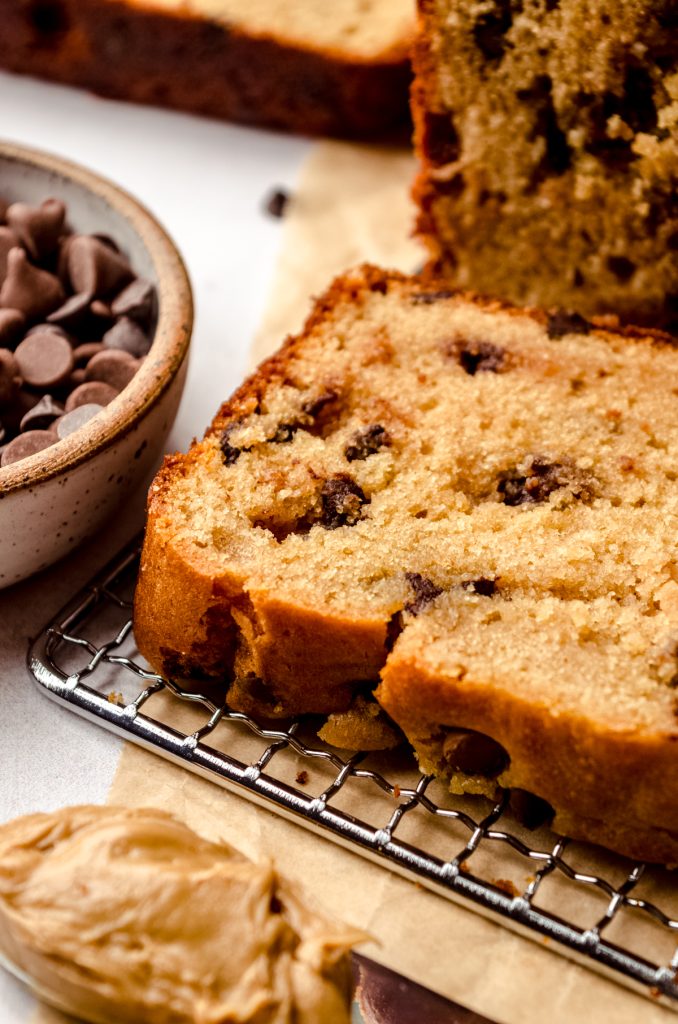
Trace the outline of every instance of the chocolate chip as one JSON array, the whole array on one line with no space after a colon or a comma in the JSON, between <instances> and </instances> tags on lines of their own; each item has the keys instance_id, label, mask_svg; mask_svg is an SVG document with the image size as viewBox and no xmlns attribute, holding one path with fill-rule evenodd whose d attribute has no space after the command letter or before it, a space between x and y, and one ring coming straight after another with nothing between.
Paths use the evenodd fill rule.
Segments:
<instances>
[{"instance_id":1,"label":"chocolate chip","mask_svg":"<svg viewBox=\"0 0 678 1024\"><path fill-rule=\"evenodd\" d=\"M607 260L607 264L609 269L620 281L625 282L629 280L634 274L637 268L635 263L623 256L610 256Z\"/></svg>"},{"instance_id":2,"label":"chocolate chip","mask_svg":"<svg viewBox=\"0 0 678 1024\"><path fill-rule=\"evenodd\" d=\"M55 441L57 429L66 432L84 417L78 411L87 405L93 415L122 389L138 369L151 343L139 326L139 320L150 322L155 312L155 289L147 282L134 280L133 272L114 241L107 236L70 235L65 225L65 206L60 200L50 199L36 206L20 202L9 207L0 201L0 223L6 213L11 223L0 227L0 354L0 404L2 408L2 451L17 432L30 433L48 426ZM115 320L108 302L114 297L120 322L105 348L99 340ZM90 365L94 357L105 355L110 359ZM68 396L67 410L57 403ZM59 277L48 271L57 265ZM80 414L70 421L67 417L71 412ZM71 282L76 284L76 294L71 293ZM41 394L47 387L52 394Z\"/></svg>"},{"instance_id":3,"label":"chocolate chip","mask_svg":"<svg viewBox=\"0 0 678 1024\"><path fill-rule=\"evenodd\" d=\"M94 236L76 235L69 239L67 251L67 267L69 279L74 292L79 293L88 293L97 298L103 298L115 294L134 277L133 273L127 260Z\"/></svg>"},{"instance_id":4,"label":"chocolate chip","mask_svg":"<svg viewBox=\"0 0 678 1024\"><path fill-rule=\"evenodd\" d=\"M100 299L95 299L92 300L90 307L90 311L95 319L109 321L114 319L111 307L105 302Z\"/></svg>"},{"instance_id":5,"label":"chocolate chip","mask_svg":"<svg viewBox=\"0 0 678 1024\"><path fill-rule=\"evenodd\" d=\"M476 44L488 61L497 61L502 58L507 44L505 36L513 24L513 6L518 10L523 6L511 0L495 0L493 9L481 15L477 20L473 28L473 35Z\"/></svg>"},{"instance_id":6,"label":"chocolate chip","mask_svg":"<svg viewBox=\"0 0 678 1024\"><path fill-rule=\"evenodd\" d=\"M525 476L517 472L508 472L500 477L497 488L504 504L515 507L525 504L534 504L546 501L552 493L562 488L569 488L575 497L587 500L593 497L592 478L571 463L559 462L550 462L535 456L531 462Z\"/></svg>"},{"instance_id":7,"label":"chocolate chip","mask_svg":"<svg viewBox=\"0 0 678 1024\"><path fill-rule=\"evenodd\" d=\"M8 255L11 249L19 246L19 240L15 234L10 228L4 227L0 227L0 285L4 282L7 272Z\"/></svg>"},{"instance_id":8,"label":"chocolate chip","mask_svg":"<svg viewBox=\"0 0 678 1024\"><path fill-rule=\"evenodd\" d=\"M63 406L56 402L50 394L47 394L42 396L35 406L27 412L21 420L20 425L21 431L34 430L48 430L55 420L65 413Z\"/></svg>"},{"instance_id":9,"label":"chocolate chip","mask_svg":"<svg viewBox=\"0 0 678 1024\"><path fill-rule=\"evenodd\" d=\"M61 326L44 321L36 324L26 331L25 338L37 333L54 333L70 341L70 335Z\"/></svg>"},{"instance_id":10,"label":"chocolate chip","mask_svg":"<svg viewBox=\"0 0 678 1024\"><path fill-rule=\"evenodd\" d=\"M280 188L272 190L265 201L265 210L273 217L278 219L283 217L286 211L290 198L288 192Z\"/></svg>"},{"instance_id":11,"label":"chocolate chip","mask_svg":"<svg viewBox=\"0 0 678 1024\"><path fill-rule=\"evenodd\" d=\"M91 297L88 293L80 293L71 296L55 310L47 316L47 322L68 331L77 331L89 317Z\"/></svg>"},{"instance_id":12,"label":"chocolate chip","mask_svg":"<svg viewBox=\"0 0 678 1024\"><path fill-rule=\"evenodd\" d=\"M12 401L16 394L20 385L19 368L16 359L8 349L0 349L0 405L5 406Z\"/></svg>"},{"instance_id":13,"label":"chocolate chip","mask_svg":"<svg viewBox=\"0 0 678 1024\"><path fill-rule=\"evenodd\" d=\"M0 291L0 307L18 310L28 318L34 320L48 315L64 301L64 291L57 277L30 264L24 249L12 248L8 255L7 275Z\"/></svg>"},{"instance_id":14,"label":"chocolate chip","mask_svg":"<svg viewBox=\"0 0 678 1024\"><path fill-rule=\"evenodd\" d=\"M456 354L460 364L467 374L473 376L479 372L486 372L497 373L506 368L506 350L489 342L475 341L466 341L455 345Z\"/></svg>"},{"instance_id":15,"label":"chocolate chip","mask_svg":"<svg viewBox=\"0 0 678 1024\"><path fill-rule=\"evenodd\" d=\"M312 419L316 420L330 407L336 403L339 397L337 391L330 389L318 396L307 400L302 404L302 411Z\"/></svg>"},{"instance_id":16,"label":"chocolate chip","mask_svg":"<svg viewBox=\"0 0 678 1024\"><path fill-rule=\"evenodd\" d=\"M426 577L419 573L409 572L405 572L405 578L410 585L415 595L414 600L405 604L404 608L411 614L416 616L422 609L433 601L443 593L443 589L433 582L430 578Z\"/></svg>"},{"instance_id":17,"label":"chocolate chip","mask_svg":"<svg viewBox=\"0 0 678 1024\"><path fill-rule=\"evenodd\" d=\"M299 430L299 425L292 423L282 423L277 428L272 437L268 439L271 443L288 443L293 440L295 433Z\"/></svg>"},{"instance_id":18,"label":"chocolate chip","mask_svg":"<svg viewBox=\"0 0 678 1024\"><path fill-rule=\"evenodd\" d=\"M52 445L55 441L54 435L50 431L40 430L30 430L20 434L7 444L3 449L0 464L5 467L39 452Z\"/></svg>"},{"instance_id":19,"label":"chocolate chip","mask_svg":"<svg viewBox=\"0 0 678 1024\"><path fill-rule=\"evenodd\" d=\"M23 333L25 326L25 318L18 310L6 309L0 309L0 347L9 349L13 349L20 339Z\"/></svg>"},{"instance_id":20,"label":"chocolate chip","mask_svg":"<svg viewBox=\"0 0 678 1024\"><path fill-rule=\"evenodd\" d=\"M130 283L111 303L111 311L114 317L127 317L147 327L155 312L157 299L155 287L149 281L139 278Z\"/></svg>"},{"instance_id":21,"label":"chocolate chip","mask_svg":"<svg viewBox=\"0 0 678 1024\"><path fill-rule=\"evenodd\" d=\"M102 381L121 392L133 378L138 367L135 359L127 353L119 350L104 349L89 360L85 372L85 380L90 381Z\"/></svg>"},{"instance_id":22,"label":"chocolate chip","mask_svg":"<svg viewBox=\"0 0 678 1024\"><path fill-rule=\"evenodd\" d=\"M6 429L9 435L14 435L19 431L21 422L26 413L36 405L39 401L41 396L20 387L17 392L13 397L11 403L3 410L2 419L3 425Z\"/></svg>"},{"instance_id":23,"label":"chocolate chip","mask_svg":"<svg viewBox=\"0 0 678 1024\"><path fill-rule=\"evenodd\" d=\"M548 315L547 331L548 335L551 339L559 339L569 334L589 334L592 325L584 318L576 312L562 310L558 310Z\"/></svg>"},{"instance_id":24,"label":"chocolate chip","mask_svg":"<svg viewBox=\"0 0 678 1024\"><path fill-rule=\"evenodd\" d=\"M384 427L379 424L375 424L355 433L351 442L345 447L344 452L347 461L363 461L383 448L390 444L390 438Z\"/></svg>"},{"instance_id":25,"label":"chocolate chip","mask_svg":"<svg viewBox=\"0 0 678 1024\"><path fill-rule=\"evenodd\" d=\"M109 404L120 392L103 381L87 381L73 388L65 403L65 411L67 412L84 405L97 404L103 407Z\"/></svg>"},{"instance_id":26,"label":"chocolate chip","mask_svg":"<svg viewBox=\"0 0 678 1024\"><path fill-rule=\"evenodd\" d=\"M151 341L135 321L127 317L123 317L103 335L102 343L106 348L123 351L136 358L143 356L150 350Z\"/></svg>"},{"instance_id":27,"label":"chocolate chip","mask_svg":"<svg viewBox=\"0 0 678 1024\"><path fill-rule=\"evenodd\" d=\"M415 304L430 305L442 300L450 299L456 294L453 290L443 289L432 291L417 292L411 295L411 301Z\"/></svg>"},{"instance_id":28,"label":"chocolate chip","mask_svg":"<svg viewBox=\"0 0 678 1024\"><path fill-rule=\"evenodd\" d=\"M326 529L336 529L343 526L354 526L362 517L363 506L369 502L363 491L351 477L341 474L326 480L320 492L322 511L319 522Z\"/></svg>"},{"instance_id":29,"label":"chocolate chip","mask_svg":"<svg viewBox=\"0 0 678 1024\"><path fill-rule=\"evenodd\" d=\"M93 356L104 350L104 345L100 342L86 342L76 347L73 352L74 361L77 368L84 367Z\"/></svg>"},{"instance_id":30,"label":"chocolate chip","mask_svg":"<svg viewBox=\"0 0 678 1024\"><path fill-rule=\"evenodd\" d=\"M97 415L104 408L99 404L94 403L79 406L71 411L64 414L59 420L55 421L57 437L63 439L69 436L87 423Z\"/></svg>"},{"instance_id":31,"label":"chocolate chip","mask_svg":"<svg viewBox=\"0 0 678 1024\"><path fill-rule=\"evenodd\" d=\"M434 166L444 166L455 162L459 159L460 151L459 139L450 113L440 113L429 111L424 115L422 126L422 148L428 159Z\"/></svg>"},{"instance_id":32,"label":"chocolate chip","mask_svg":"<svg viewBox=\"0 0 678 1024\"><path fill-rule=\"evenodd\" d=\"M222 453L224 464L228 466L235 464L243 451L250 450L246 448L237 447L230 444L229 439L230 435L240 424L234 423L226 427L222 432L220 440L220 448Z\"/></svg>"},{"instance_id":33,"label":"chocolate chip","mask_svg":"<svg viewBox=\"0 0 678 1024\"><path fill-rule=\"evenodd\" d=\"M50 330L33 334L25 338L17 348L15 354L21 375L25 383L31 387L45 389L57 387L67 379L74 367L73 352L68 340Z\"/></svg>"},{"instance_id":34,"label":"chocolate chip","mask_svg":"<svg viewBox=\"0 0 678 1024\"><path fill-rule=\"evenodd\" d=\"M510 807L518 821L529 830L533 830L551 822L555 814L553 807L545 800L523 789L513 788L510 792Z\"/></svg>"},{"instance_id":35,"label":"chocolate chip","mask_svg":"<svg viewBox=\"0 0 678 1024\"><path fill-rule=\"evenodd\" d=\"M517 98L525 102L533 113L533 126L528 135L529 141L542 140L545 145L542 155L531 176L531 187L536 187L548 177L560 175L571 166L572 153L565 133L560 126L552 95L553 85L551 76L542 74L535 77L529 87L519 89L516 94Z\"/></svg>"},{"instance_id":36,"label":"chocolate chip","mask_svg":"<svg viewBox=\"0 0 678 1024\"><path fill-rule=\"evenodd\" d=\"M462 582L462 588L478 595L489 597L493 595L496 591L496 580L488 578L481 577L476 579Z\"/></svg>"},{"instance_id":37,"label":"chocolate chip","mask_svg":"<svg viewBox=\"0 0 678 1024\"><path fill-rule=\"evenodd\" d=\"M443 743L443 757L452 770L487 778L495 778L508 767L510 760L506 750L492 738L480 732L458 729L449 729L446 733Z\"/></svg>"},{"instance_id":38,"label":"chocolate chip","mask_svg":"<svg viewBox=\"0 0 678 1024\"><path fill-rule=\"evenodd\" d=\"M66 207L59 199L49 198L38 207L19 202L13 203L7 210L7 222L14 231L32 258L40 262L55 252L64 227Z\"/></svg>"}]
</instances>

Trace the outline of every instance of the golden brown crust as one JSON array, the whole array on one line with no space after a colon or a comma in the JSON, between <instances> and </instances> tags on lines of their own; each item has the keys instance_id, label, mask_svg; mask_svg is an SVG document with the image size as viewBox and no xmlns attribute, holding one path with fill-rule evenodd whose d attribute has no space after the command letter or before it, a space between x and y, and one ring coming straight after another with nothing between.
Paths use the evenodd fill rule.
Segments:
<instances>
[{"instance_id":1,"label":"golden brown crust","mask_svg":"<svg viewBox=\"0 0 678 1024\"><path fill-rule=\"evenodd\" d=\"M147 525L138 583L135 595L135 633L139 649L154 669L169 677L191 677L196 681L217 680L221 682L231 674L235 652L235 627L230 610L231 598L237 587L237 580L214 574L214 567L207 558L204 565L197 565L194 557L186 557L171 528L171 511L165 504L166 487L173 474L183 472L190 455L167 457L149 492Z\"/></svg>"},{"instance_id":2,"label":"golden brown crust","mask_svg":"<svg viewBox=\"0 0 678 1024\"><path fill-rule=\"evenodd\" d=\"M500 785L534 792L561 813L595 822L600 820L603 793L606 822L633 824L630 833L661 823L664 830L678 834L678 792L674 782L678 740L678 726L672 733L642 733L632 723L621 733L583 715L551 714L547 693L539 706L525 701L491 680L460 679L442 672L434 676L416 661L398 658L397 648L383 671L377 698L390 716L401 726L415 747L426 748L432 736L446 726L460 727L488 734L510 753L510 766L499 778Z\"/></svg>"},{"instance_id":3,"label":"golden brown crust","mask_svg":"<svg viewBox=\"0 0 678 1024\"><path fill-rule=\"evenodd\" d=\"M118 0L66 0L45 4L27 4L17 0L0 0L3 29L0 39L0 65L10 70L81 86L106 96L169 107L219 118L313 135L332 135L369 139L406 134L409 123L407 96L410 74L406 39L376 55L372 61L352 59L338 51L294 48L267 36L249 36L182 11L159 12L141 3Z\"/></svg>"}]
</instances>

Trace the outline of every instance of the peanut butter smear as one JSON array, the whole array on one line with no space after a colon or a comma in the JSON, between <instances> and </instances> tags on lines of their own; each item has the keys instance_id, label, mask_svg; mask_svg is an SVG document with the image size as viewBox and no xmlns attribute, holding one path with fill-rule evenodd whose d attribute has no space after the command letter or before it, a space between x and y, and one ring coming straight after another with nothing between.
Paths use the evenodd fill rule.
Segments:
<instances>
[{"instance_id":1,"label":"peanut butter smear","mask_svg":"<svg viewBox=\"0 0 678 1024\"><path fill-rule=\"evenodd\" d=\"M47 1002L95 1024L248 1024L348 1024L350 995L349 949L366 935L332 922L309 910L294 887L278 876L270 863L255 864L224 843L210 843L161 810L83 806L20 818L0 827L0 953L33 981L36 990Z\"/></svg>"}]
</instances>

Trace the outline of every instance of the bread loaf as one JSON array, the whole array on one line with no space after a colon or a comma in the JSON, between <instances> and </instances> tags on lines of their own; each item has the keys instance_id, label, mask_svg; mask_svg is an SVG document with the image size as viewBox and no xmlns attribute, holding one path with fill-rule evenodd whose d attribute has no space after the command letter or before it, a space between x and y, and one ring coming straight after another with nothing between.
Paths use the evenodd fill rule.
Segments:
<instances>
[{"instance_id":1,"label":"bread loaf","mask_svg":"<svg viewBox=\"0 0 678 1024\"><path fill-rule=\"evenodd\" d=\"M233 706L268 717L309 712L339 715L370 691L415 747L422 767L447 779L453 789L494 794L503 786L535 794L555 815L555 827L635 855L678 864L678 558L678 352L666 334L598 324L565 314L525 311L450 291L440 284L365 267L341 277L319 301L302 334L290 340L221 409L204 438L186 454L169 457L151 489L147 532L136 599L135 630L140 649L158 671L219 684Z\"/></svg>"},{"instance_id":2,"label":"bread loaf","mask_svg":"<svg viewBox=\"0 0 678 1024\"><path fill-rule=\"evenodd\" d=\"M246 5L236 0L50 0L28 3L18 0L2 0L3 31L0 40L0 67L85 87L106 96L160 105L225 119L310 134L324 134L370 139L396 134L408 126L409 47L414 25L413 0L337 0L329 6L322 0L250 0Z\"/></svg>"},{"instance_id":3,"label":"bread loaf","mask_svg":"<svg viewBox=\"0 0 678 1024\"><path fill-rule=\"evenodd\" d=\"M571 308L586 316L611 312L632 323L678 326L678 16L672 0L419 0L419 28L414 59L416 74L413 103L420 171L414 191L419 205L419 231L437 268L456 286L475 289L522 304Z\"/></svg>"}]
</instances>

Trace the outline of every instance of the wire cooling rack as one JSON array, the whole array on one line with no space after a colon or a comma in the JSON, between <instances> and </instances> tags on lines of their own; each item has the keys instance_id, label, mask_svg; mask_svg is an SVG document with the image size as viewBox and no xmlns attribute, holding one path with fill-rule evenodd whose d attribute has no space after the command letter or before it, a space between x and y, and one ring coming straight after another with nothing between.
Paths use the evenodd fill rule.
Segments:
<instances>
[{"instance_id":1,"label":"wire cooling rack","mask_svg":"<svg viewBox=\"0 0 678 1024\"><path fill-rule=\"evenodd\" d=\"M163 679L147 669L135 646L131 620L132 595L138 569L139 541L124 551L65 608L31 646L28 665L41 690L52 699L117 734L401 874L438 893L486 915L678 1010L678 878L676 874L619 858L541 829L530 833L512 818L505 799L493 804L481 797L451 797L435 779L418 774L409 753L343 754L319 742L312 721L300 719L268 727L226 707L210 693L187 693L177 681Z\"/></svg>"}]
</instances>

